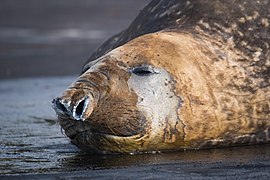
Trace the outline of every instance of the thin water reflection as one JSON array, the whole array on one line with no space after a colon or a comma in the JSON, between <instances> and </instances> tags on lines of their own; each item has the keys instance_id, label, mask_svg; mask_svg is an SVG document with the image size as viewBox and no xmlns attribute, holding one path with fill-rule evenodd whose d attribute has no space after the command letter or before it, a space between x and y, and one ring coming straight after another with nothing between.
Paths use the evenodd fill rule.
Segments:
<instances>
[{"instance_id":1,"label":"thin water reflection","mask_svg":"<svg viewBox=\"0 0 270 180\"><path fill-rule=\"evenodd\" d=\"M270 159L270 145L263 145L261 146L253 146L239 147L220 149L211 149L196 151L171 152L169 153L148 154L132 155L96 155L84 153L80 153L76 154L72 157L67 158L62 161L62 166L66 169L78 170L95 169L107 169L121 167L135 166L146 165L169 164L173 163L182 164L200 164L223 163L234 163L242 164L251 163L262 162Z\"/></svg>"}]
</instances>

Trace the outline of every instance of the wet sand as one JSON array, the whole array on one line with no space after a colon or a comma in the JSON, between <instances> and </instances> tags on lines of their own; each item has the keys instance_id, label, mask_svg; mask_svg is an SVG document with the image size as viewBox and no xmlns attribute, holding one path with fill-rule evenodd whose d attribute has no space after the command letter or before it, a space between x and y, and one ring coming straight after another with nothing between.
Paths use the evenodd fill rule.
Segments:
<instances>
[{"instance_id":1,"label":"wet sand","mask_svg":"<svg viewBox=\"0 0 270 180\"><path fill-rule=\"evenodd\" d=\"M52 1L28 0L23 1L15 0L1 0L0 5L0 128L0 179L270 179L270 145L240 147L208 150L179 152L159 154L99 156L82 152L72 145L62 132L55 114L51 107L51 100L62 92L77 77L68 75L79 74L82 65L93 50L108 37L126 27L148 0L133 1L121 0L114 1L80 0L75 1L67 0Z\"/></svg>"},{"instance_id":2,"label":"wet sand","mask_svg":"<svg viewBox=\"0 0 270 180\"><path fill-rule=\"evenodd\" d=\"M79 150L73 145L69 141L61 131L55 114L51 107L51 100L62 92L76 77L55 77L53 78L28 78L0 81L0 100L1 104L0 113L0 120L1 124L0 128L0 179L7 179L11 178L22 179L49 179L53 178L76 179L80 178L103 179L182 179L190 178L199 179L270 179L270 145L253 146L218 149L169 153L158 154L101 156L84 153Z\"/></svg>"}]
</instances>

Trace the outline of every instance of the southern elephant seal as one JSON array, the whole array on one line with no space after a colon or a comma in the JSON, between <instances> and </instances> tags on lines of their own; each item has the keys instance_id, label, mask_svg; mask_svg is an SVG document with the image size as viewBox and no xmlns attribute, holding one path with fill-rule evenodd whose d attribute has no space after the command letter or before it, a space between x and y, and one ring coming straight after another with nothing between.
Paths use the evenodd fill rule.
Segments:
<instances>
[{"instance_id":1,"label":"southern elephant seal","mask_svg":"<svg viewBox=\"0 0 270 180\"><path fill-rule=\"evenodd\" d=\"M152 0L140 13L130 26L125 30L106 41L101 47L94 52L84 67L81 76L64 92L62 96L53 100L53 106L60 120L60 124L71 141L81 149L102 153L133 153L159 151L163 152L168 151L219 147L266 143L270 142L270 28L270 0L264 0L198 0L194 1L182 0Z\"/></svg>"}]
</instances>

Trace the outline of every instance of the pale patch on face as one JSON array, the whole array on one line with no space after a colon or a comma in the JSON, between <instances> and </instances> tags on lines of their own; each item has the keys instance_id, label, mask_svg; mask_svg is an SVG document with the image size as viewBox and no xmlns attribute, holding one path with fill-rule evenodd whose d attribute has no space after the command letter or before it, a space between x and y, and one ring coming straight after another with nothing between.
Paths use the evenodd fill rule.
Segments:
<instances>
[{"instance_id":1,"label":"pale patch on face","mask_svg":"<svg viewBox=\"0 0 270 180\"><path fill-rule=\"evenodd\" d=\"M266 18L262 18L261 20L261 24L265 27L269 27L269 20Z\"/></svg>"},{"instance_id":2,"label":"pale patch on face","mask_svg":"<svg viewBox=\"0 0 270 180\"><path fill-rule=\"evenodd\" d=\"M137 107L139 111L141 111L151 124L151 131L150 138L155 138L157 142L162 136L162 141L165 142L172 143L176 140L175 137L167 137L166 134L170 134L170 129L176 129L178 124L180 124L180 121L177 112L182 102L180 97L176 96L174 92L174 82L171 77L169 73L165 70L160 68L155 68L151 66L146 65L144 66L138 67L131 70L132 71L130 79L128 81L128 86L137 94L138 98Z\"/></svg>"}]
</instances>

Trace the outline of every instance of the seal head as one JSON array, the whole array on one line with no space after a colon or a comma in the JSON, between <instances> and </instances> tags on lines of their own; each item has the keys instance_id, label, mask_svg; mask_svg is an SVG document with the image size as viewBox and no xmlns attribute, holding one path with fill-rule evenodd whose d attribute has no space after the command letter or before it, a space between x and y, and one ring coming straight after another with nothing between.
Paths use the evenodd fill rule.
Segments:
<instances>
[{"instance_id":1,"label":"seal head","mask_svg":"<svg viewBox=\"0 0 270 180\"><path fill-rule=\"evenodd\" d=\"M72 142L82 149L89 150L100 153L127 153L148 152L175 149L174 146L178 146L184 142L180 140L184 138L183 125L178 117L177 113L182 103L181 97L175 94L175 82L172 75L165 69L157 66L149 60L151 55L152 51L146 53L134 52L133 57L129 57L130 47L121 47L93 62L88 63L85 67L84 73L65 91L61 97L57 98L53 101L53 106L58 115L61 125ZM143 38L141 43L147 43ZM171 142L171 145L166 144Z\"/></svg>"}]
</instances>

